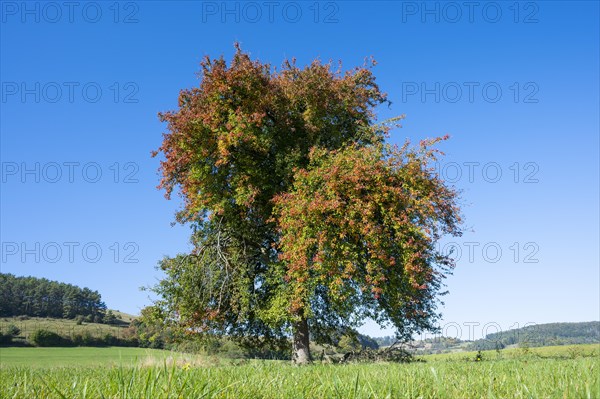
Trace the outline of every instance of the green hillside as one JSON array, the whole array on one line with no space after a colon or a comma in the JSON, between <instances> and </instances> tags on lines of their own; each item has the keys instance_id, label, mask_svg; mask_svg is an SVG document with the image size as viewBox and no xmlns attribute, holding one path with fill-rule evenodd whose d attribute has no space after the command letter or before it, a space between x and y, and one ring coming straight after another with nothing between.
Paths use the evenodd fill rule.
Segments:
<instances>
[{"instance_id":1,"label":"green hillside","mask_svg":"<svg viewBox=\"0 0 600 399\"><path fill-rule=\"evenodd\" d=\"M483 339L475 341L468 345L468 349L473 350L481 350L500 349L514 345L535 347L546 346L600 343L600 321L593 321L591 322L567 323L553 323L534 325L508 331L489 334Z\"/></svg>"},{"instance_id":2,"label":"green hillside","mask_svg":"<svg viewBox=\"0 0 600 399\"><path fill-rule=\"evenodd\" d=\"M552 323L533 325L517 329L489 334L484 338L474 341L464 341L457 338L441 336L411 342L409 346L416 354L429 354L485 350L492 350L516 347L536 347L600 343L600 321L565 323ZM392 336L373 338L380 346L385 347L393 344L396 339Z\"/></svg>"},{"instance_id":3,"label":"green hillside","mask_svg":"<svg viewBox=\"0 0 600 399\"><path fill-rule=\"evenodd\" d=\"M20 339L27 340L34 331L42 329L47 330L66 337L74 336L76 334L88 333L96 337L100 337L109 334L113 335L117 337L122 337L129 324L124 322L115 325L111 325L99 323L80 322L72 319L65 319L30 317L5 317L0 319L0 332L6 333L11 325L15 326L21 331L17 337L17 341Z\"/></svg>"}]
</instances>

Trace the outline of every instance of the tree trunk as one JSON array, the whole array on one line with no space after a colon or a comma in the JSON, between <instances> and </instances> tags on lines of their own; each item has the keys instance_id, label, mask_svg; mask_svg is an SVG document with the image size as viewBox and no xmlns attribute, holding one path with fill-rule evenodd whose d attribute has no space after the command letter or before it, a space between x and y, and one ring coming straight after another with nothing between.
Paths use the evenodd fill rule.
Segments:
<instances>
[{"instance_id":1,"label":"tree trunk","mask_svg":"<svg viewBox=\"0 0 600 399\"><path fill-rule=\"evenodd\" d=\"M299 322L293 323L293 343L292 360L293 364L299 365L303 364L307 364L311 362L309 332L308 324L307 319L303 317Z\"/></svg>"}]
</instances>

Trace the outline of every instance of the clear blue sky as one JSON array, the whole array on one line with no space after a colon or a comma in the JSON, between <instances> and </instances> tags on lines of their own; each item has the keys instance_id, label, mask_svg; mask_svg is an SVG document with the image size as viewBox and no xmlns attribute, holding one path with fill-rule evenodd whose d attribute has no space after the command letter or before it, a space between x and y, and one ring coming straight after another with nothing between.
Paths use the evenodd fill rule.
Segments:
<instances>
[{"instance_id":1,"label":"clear blue sky","mask_svg":"<svg viewBox=\"0 0 600 399\"><path fill-rule=\"evenodd\" d=\"M196 86L199 63L204 55L232 57L234 40L255 57L279 66L285 57L296 57L301 64L316 58L343 62L349 69L372 55L377 60L376 77L393 104L378 111L381 119L406 113L404 128L394 132L391 142L450 134L452 139L442 145L447 155L439 166L443 175L463 191L464 215L470 231L454 243L462 253L454 274L449 278L443 311L448 334L468 338L468 322L479 323L472 331L477 339L485 326L513 327L515 323L600 320L599 227L599 2L478 2L470 8L462 2L254 2L79 2L72 6L59 2L6 2L2 3L1 40L1 141L2 175L1 210L2 272L43 277L98 289L109 307L134 314L151 301L138 287L153 284L160 275L153 267L161 257L188 250L188 227L171 226L179 200L166 201L156 188L158 161L149 154L159 146L165 127L157 120L157 112L176 108L179 89ZM362 330L373 335L385 334L369 323Z\"/></svg>"}]
</instances>

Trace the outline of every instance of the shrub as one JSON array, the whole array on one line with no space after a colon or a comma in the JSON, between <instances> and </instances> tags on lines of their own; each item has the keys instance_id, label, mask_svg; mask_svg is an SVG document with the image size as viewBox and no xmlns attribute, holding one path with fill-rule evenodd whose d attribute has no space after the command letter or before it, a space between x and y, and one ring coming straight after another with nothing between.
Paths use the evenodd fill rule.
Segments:
<instances>
[{"instance_id":1,"label":"shrub","mask_svg":"<svg viewBox=\"0 0 600 399\"><path fill-rule=\"evenodd\" d=\"M234 342L230 340L223 340L218 351L221 356L229 358L244 358L246 354L241 347Z\"/></svg>"},{"instance_id":2,"label":"shrub","mask_svg":"<svg viewBox=\"0 0 600 399\"><path fill-rule=\"evenodd\" d=\"M89 331L85 331L85 332L77 334L74 335L72 339L74 345L79 346L98 346L98 344L100 340L95 338Z\"/></svg>"},{"instance_id":3,"label":"shrub","mask_svg":"<svg viewBox=\"0 0 600 399\"><path fill-rule=\"evenodd\" d=\"M119 344L119 339L113 335L109 333L107 333L103 336L102 340L104 345L111 346L118 346Z\"/></svg>"},{"instance_id":4,"label":"shrub","mask_svg":"<svg viewBox=\"0 0 600 399\"><path fill-rule=\"evenodd\" d=\"M105 316L104 315L103 322L106 324L116 324L118 321L117 317L115 315L112 311L113 310L109 310Z\"/></svg>"},{"instance_id":5,"label":"shrub","mask_svg":"<svg viewBox=\"0 0 600 399\"><path fill-rule=\"evenodd\" d=\"M342 336L338 343L338 347L341 351L342 353L346 353L355 351L359 351L361 348L361 346L356 336L352 335L345 335L343 336Z\"/></svg>"},{"instance_id":6,"label":"shrub","mask_svg":"<svg viewBox=\"0 0 600 399\"><path fill-rule=\"evenodd\" d=\"M83 346L83 339L81 334L74 334L71 339L72 339L73 344L76 346Z\"/></svg>"},{"instance_id":7,"label":"shrub","mask_svg":"<svg viewBox=\"0 0 600 399\"><path fill-rule=\"evenodd\" d=\"M0 345L4 345L12 343L13 336L9 334L0 333Z\"/></svg>"},{"instance_id":8,"label":"shrub","mask_svg":"<svg viewBox=\"0 0 600 399\"><path fill-rule=\"evenodd\" d=\"M97 340L89 331L85 331L82 336L82 346L96 346L97 344Z\"/></svg>"},{"instance_id":9,"label":"shrub","mask_svg":"<svg viewBox=\"0 0 600 399\"><path fill-rule=\"evenodd\" d=\"M30 335L29 339L34 345L42 347L51 347L70 346L72 345L72 341L60 335L50 331L43 329L38 329Z\"/></svg>"},{"instance_id":10,"label":"shrub","mask_svg":"<svg viewBox=\"0 0 600 399\"><path fill-rule=\"evenodd\" d=\"M358 362L391 362L406 363L420 360L414 358L411 353L402 348L392 346L387 348L375 350L367 348L354 352L347 352L340 361L341 363Z\"/></svg>"},{"instance_id":11,"label":"shrub","mask_svg":"<svg viewBox=\"0 0 600 399\"><path fill-rule=\"evenodd\" d=\"M18 336L21 332L21 331L18 327L13 324L11 324L7 326L7 329L6 334L10 335L10 336L14 337Z\"/></svg>"},{"instance_id":12,"label":"shrub","mask_svg":"<svg viewBox=\"0 0 600 399\"><path fill-rule=\"evenodd\" d=\"M6 332L0 332L0 344L3 345L9 345L13 343L13 338L17 337L21 332L21 331L18 327L13 324L9 324L6 328Z\"/></svg>"}]
</instances>

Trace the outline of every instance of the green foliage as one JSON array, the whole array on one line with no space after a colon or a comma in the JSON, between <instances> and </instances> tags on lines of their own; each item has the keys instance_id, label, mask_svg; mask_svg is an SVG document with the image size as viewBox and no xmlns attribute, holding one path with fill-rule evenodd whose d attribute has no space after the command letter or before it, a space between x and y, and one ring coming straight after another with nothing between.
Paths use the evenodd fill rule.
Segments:
<instances>
[{"instance_id":1,"label":"green foliage","mask_svg":"<svg viewBox=\"0 0 600 399\"><path fill-rule=\"evenodd\" d=\"M21 332L21 331L18 327L13 324L10 324L4 328L0 332L0 345L8 345L12 344L13 340L13 338L17 337Z\"/></svg>"},{"instance_id":2,"label":"green foliage","mask_svg":"<svg viewBox=\"0 0 600 399\"><path fill-rule=\"evenodd\" d=\"M341 351L341 353L345 353L353 351L359 351L365 349L370 349L375 350L379 349L378 343L372 338L368 336L360 334L355 331L348 331L347 333L341 336L336 345L337 349Z\"/></svg>"},{"instance_id":3,"label":"green foliage","mask_svg":"<svg viewBox=\"0 0 600 399\"><path fill-rule=\"evenodd\" d=\"M104 317L103 320L104 323L109 324L113 324L117 323L118 320L114 313L113 314L112 310L108 310L108 311Z\"/></svg>"},{"instance_id":4,"label":"green foliage","mask_svg":"<svg viewBox=\"0 0 600 399\"><path fill-rule=\"evenodd\" d=\"M280 246L286 267L282 277L287 283L282 290L291 303L288 311L292 315L300 309L306 309L315 323L333 318L351 327L354 321L370 317L383 325L389 321L396 327L398 336L407 339L414 333L434 328L432 323L437 319L435 298L443 278L453 267L452 260L436 251L435 242L445 233L460 235L458 211L453 202L457 194L432 174L431 167L436 152L428 147L439 140L432 140L413 150L406 145L400 149L389 146L365 147L350 146L335 152L314 150L308 169L297 174L293 190L276 198L278 221L282 234Z\"/></svg>"},{"instance_id":5,"label":"green foliage","mask_svg":"<svg viewBox=\"0 0 600 399\"><path fill-rule=\"evenodd\" d=\"M387 348L378 350L370 349L363 349L350 351L345 354L341 360L342 363L358 362L369 363L381 362L408 363L415 361L421 361L420 359L416 359L412 354L403 348L394 347L392 348Z\"/></svg>"},{"instance_id":6,"label":"green foliage","mask_svg":"<svg viewBox=\"0 0 600 399\"><path fill-rule=\"evenodd\" d=\"M18 336L21 332L21 331L17 326L13 324L9 324L6 329L6 333L14 337Z\"/></svg>"},{"instance_id":7,"label":"green foliage","mask_svg":"<svg viewBox=\"0 0 600 399\"><path fill-rule=\"evenodd\" d=\"M303 68L287 60L279 70L252 59L238 48L229 67L224 59L203 59L200 87L181 91L177 110L159 114L169 129L157 153L162 153L160 187L165 189L168 198L178 188L185 202L176 220L192 224L194 251L161 260L159 266L167 276L154 289L161 299L155 303L165 323L179 327L180 333L205 337L225 335L245 347L288 346L291 331L308 347L306 324L315 342L332 343L359 324L364 317L396 326L399 339L432 327L437 318L436 299L443 279L453 266L452 259L436 251L435 242L444 234L460 235L457 193L436 177L432 166L437 152L429 147L439 140L425 140L417 149L389 147L383 144L389 130L403 117L375 125L375 107L388 101L379 88L369 65L343 73L317 60Z\"/></svg>"},{"instance_id":8,"label":"green foliage","mask_svg":"<svg viewBox=\"0 0 600 399\"><path fill-rule=\"evenodd\" d=\"M88 330L83 333L77 333L70 337L64 336L44 329L40 329L31 334L29 338L30 342L36 346L43 347L58 347L81 346L137 346L138 342L137 339L121 339L109 333L99 336L92 335Z\"/></svg>"},{"instance_id":9,"label":"green foliage","mask_svg":"<svg viewBox=\"0 0 600 399\"><path fill-rule=\"evenodd\" d=\"M58 334L44 329L40 329L31 334L29 338L32 344L42 347L52 347L69 346L73 343Z\"/></svg>"},{"instance_id":10,"label":"green foliage","mask_svg":"<svg viewBox=\"0 0 600 399\"><path fill-rule=\"evenodd\" d=\"M149 306L142 309L141 316L131 323L129 335L136 338L140 347L156 349L161 349L169 347L176 341L175 331L163 317L159 308L154 306Z\"/></svg>"},{"instance_id":11,"label":"green foliage","mask_svg":"<svg viewBox=\"0 0 600 399\"><path fill-rule=\"evenodd\" d=\"M348 335L344 335L338 342L338 346L343 353L360 350L361 346L358 340L355 336Z\"/></svg>"},{"instance_id":12,"label":"green foliage","mask_svg":"<svg viewBox=\"0 0 600 399\"><path fill-rule=\"evenodd\" d=\"M107 306L102 302L100 294L87 288L82 288L72 285L48 280L44 278L26 277L18 277L11 274L0 273L0 317L21 316L64 318L74 318L78 316L86 316L100 323Z\"/></svg>"},{"instance_id":13,"label":"green foliage","mask_svg":"<svg viewBox=\"0 0 600 399\"><path fill-rule=\"evenodd\" d=\"M0 345L8 345L12 343L13 337L12 335L0 332Z\"/></svg>"},{"instance_id":14,"label":"green foliage","mask_svg":"<svg viewBox=\"0 0 600 399\"><path fill-rule=\"evenodd\" d=\"M359 343L362 349L379 349L379 345L376 340L368 336L360 334L358 334L357 337Z\"/></svg>"}]
</instances>

